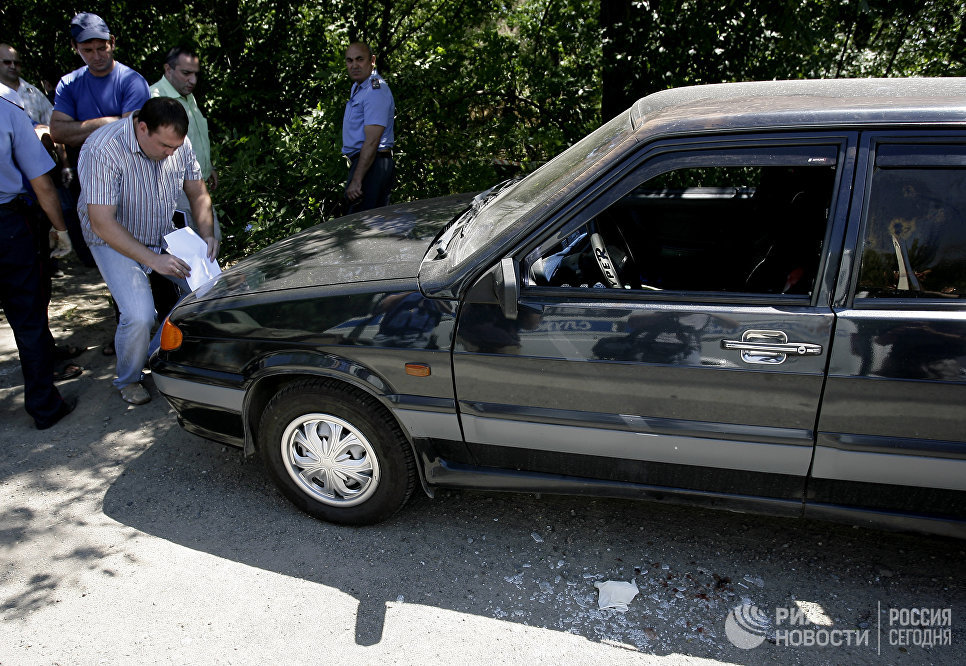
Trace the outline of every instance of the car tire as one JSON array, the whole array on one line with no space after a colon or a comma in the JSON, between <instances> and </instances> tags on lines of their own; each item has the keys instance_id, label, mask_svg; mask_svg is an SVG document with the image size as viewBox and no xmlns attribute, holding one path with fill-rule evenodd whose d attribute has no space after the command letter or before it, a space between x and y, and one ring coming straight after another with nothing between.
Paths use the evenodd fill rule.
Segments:
<instances>
[{"instance_id":1,"label":"car tire","mask_svg":"<svg viewBox=\"0 0 966 666\"><path fill-rule=\"evenodd\" d=\"M311 380L293 383L277 393L266 406L258 430L260 456L272 480L285 496L306 513L329 522L351 525L370 525L386 520L403 507L415 487L416 471L413 453L398 425L384 408L362 391L330 380Z\"/></svg>"}]
</instances>

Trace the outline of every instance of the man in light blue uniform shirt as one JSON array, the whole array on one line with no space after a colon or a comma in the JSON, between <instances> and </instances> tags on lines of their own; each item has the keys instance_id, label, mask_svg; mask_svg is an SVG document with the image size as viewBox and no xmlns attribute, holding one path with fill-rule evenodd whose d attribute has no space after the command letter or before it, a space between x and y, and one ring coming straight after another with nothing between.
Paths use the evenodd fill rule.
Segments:
<instances>
[{"instance_id":1,"label":"man in light blue uniform shirt","mask_svg":"<svg viewBox=\"0 0 966 666\"><path fill-rule=\"evenodd\" d=\"M30 120L21 106L0 97L0 303L14 333L24 378L24 405L38 429L48 429L73 410L77 398L65 401L53 385L54 344L48 327L46 295L43 286L42 267L23 196L26 191L24 181L29 182L41 206L59 232L59 243L67 250L66 230L55 188L46 173L55 165L36 135Z\"/></svg>"},{"instance_id":2,"label":"man in light blue uniform shirt","mask_svg":"<svg viewBox=\"0 0 966 666\"><path fill-rule=\"evenodd\" d=\"M349 159L350 167L345 194L348 214L388 205L394 178L394 165L392 153L394 142L394 100L387 84L375 69L375 58L368 45L356 41L348 47L346 54L347 71L353 83L343 119L343 154Z\"/></svg>"}]
</instances>

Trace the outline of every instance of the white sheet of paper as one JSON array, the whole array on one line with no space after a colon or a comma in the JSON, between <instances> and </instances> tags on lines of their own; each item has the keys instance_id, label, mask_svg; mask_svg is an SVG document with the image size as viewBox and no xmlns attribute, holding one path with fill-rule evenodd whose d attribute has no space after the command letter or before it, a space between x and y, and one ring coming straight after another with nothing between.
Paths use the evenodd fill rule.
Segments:
<instances>
[{"instance_id":1,"label":"white sheet of paper","mask_svg":"<svg viewBox=\"0 0 966 666\"><path fill-rule=\"evenodd\" d=\"M191 229L186 227L177 230L164 236L168 252L189 264L191 272L187 280L189 286L194 290L221 273L221 270L216 261L209 261L207 257L207 243Z\"/></svg>"}]
</instances>

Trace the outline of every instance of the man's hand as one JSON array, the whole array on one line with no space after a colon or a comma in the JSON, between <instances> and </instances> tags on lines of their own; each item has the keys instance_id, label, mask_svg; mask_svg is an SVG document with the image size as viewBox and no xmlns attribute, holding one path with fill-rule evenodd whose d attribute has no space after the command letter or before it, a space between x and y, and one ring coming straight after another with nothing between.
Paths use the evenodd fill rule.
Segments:
<instances>
[{"instance_id":1,"label":"man's hand","mask_svg":"<svg viewBox=\"0 0 966 666\"><path fill-rule=\"evenodd\" d=\"M190 203L192 215L197 223L197 232L205 241L207 245L207 258L213 262L217 256L219 244L215 237L213 210L210 196L203 180L184 180L183 189Z\"/></svg>"},{"instance_id":2,"label":"man's hand","mask_svg":"<svg viewBox=\"0 0 966 666\"><path fill-rule=\"evenodd\" d=\"M363 191L361 185L361 180L354 177L346 189L346 198L350 201L354 202L363 196Z\"/></svg>"},{"instance_id":3,"label":"man's hand","mask_svg":"<svg viewBox=\"0 0 966 666\"><path fill-rule=\"evenodd\" d=\"M208 260L214 262L218 256L219 246L220 245L218 240L212 236L204 239L207 245L207 256Z\"/></svg>"},{"instance_id":4,"label":"man's hand","mask_svg":"<svg viewBox=\"0 0 966 666\"><path fill-rule=\"evenodd\" d=\"M346 188L345 195L349 201L354 202L363 196L362 183L376 156L380 140L385 127L378 125L364 125L365 139L358 157L352 179Z\"/></svg>"},{"instance_id":5,"label":"man's hand","mask_svg":"<svg viewBox=\"0 0 966 666\"><path fill-rule=\"evenodd\" d=\"M65 256L71 252L73 248L67 230L59 231L61 230L51 229L49 236L51 252L50 255L51 258L60 258Z\"/></svg>"},{"instance_id":6,"label":"man's hand","mask_svg":"<svg viewBox=\"0 0 966 666\"><path fill-rule=\"evenodd\" d=\"M190 266L183 260L171 254L157 254L149 266L159 274L175 278L185 279L190 276Z\"/></svg>"},{"instance_id":7,"label":"man's hand","mask_svg":"<svg viewBox=\"0 0 966 666\"><path fill-rule=\"evenodd\" d=\"M214 191L218 186L218 177L216 169L212 169L211 173L207 181L209 191Z\"/></svg>"}]
</instances>

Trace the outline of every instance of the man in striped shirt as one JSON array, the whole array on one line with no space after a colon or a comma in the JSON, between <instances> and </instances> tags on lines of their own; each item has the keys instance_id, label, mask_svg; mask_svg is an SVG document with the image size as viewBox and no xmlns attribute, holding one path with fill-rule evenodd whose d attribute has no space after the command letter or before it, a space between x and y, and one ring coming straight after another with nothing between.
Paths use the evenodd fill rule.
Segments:
<instances>
[{"instance_id":1,"label":"man in striped shirt","mask_svg":"<svg viewBox=\"0 0 966 666\"><path fill-rule=\"evenodd\" d=\"M172 219L180 190L186 194L201 237L206 241L208 259L215 260L219 243L214 237L211 203L197 159L186 136L188 127L187 115L179 102L170 98L152 98L131 116L97 129L85 142L80 154L79 173L82 190L78 208L84 235L100 271L120 310L120 320L115 337L118 376L113 382L124 400L132 404L142 404L150 400L150 395L140 383L156 316L150 276L160 275L180 284L191 274L189 265L177 257L162 252L162 237L174 230Z\"/></svg>"}]
</instances>

